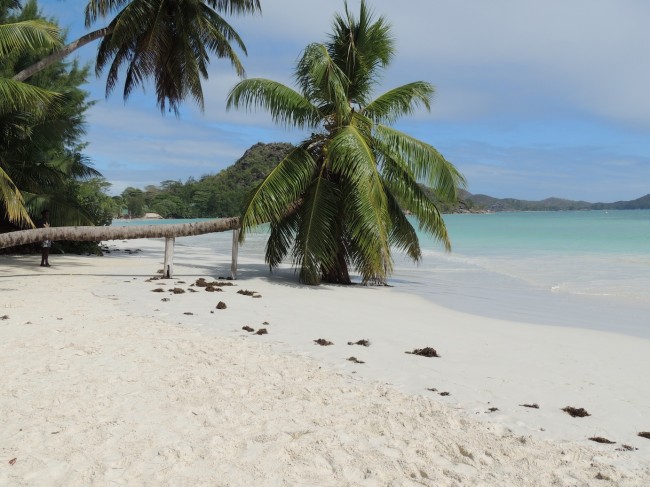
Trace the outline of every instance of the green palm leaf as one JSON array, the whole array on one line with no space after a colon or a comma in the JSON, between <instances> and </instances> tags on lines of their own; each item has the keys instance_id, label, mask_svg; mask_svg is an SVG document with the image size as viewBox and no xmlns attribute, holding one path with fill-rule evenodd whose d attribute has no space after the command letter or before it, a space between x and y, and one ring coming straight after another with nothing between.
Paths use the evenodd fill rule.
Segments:
<instances>
[{"instance_id":1,"label":"green palm leaf","mask_svg":"<svg viewBox=\"0 0 650 487\"><path fill-rule=\"evenodd\" d=\"M430 234L444 245L447 251L451 251L451 245L443 219L435 203L427 195L413 177L408 165L404 162L397 159L389 159L384 161L383 167L384 183L389 192L396 198L402 210L408 210L416 217L421 229Z\"/></svg>"},{"instance_id":2,"label":"green palm leaf","mask_svg":"<svg viewBox=\"0 0 650 487\"><path fill-rule=\"evenodd\" d=\"M365 107L362 113L376 123L383 123L390 124L395 122L399 117L412 114L418 108L422 106L428 110L430 109L430 99L434 92L434 88L430 83L422 82L414 82L393 89L383 94Z\"/></svg>"},{"instance_id":3,"label":"green palm leaf","mask_svg":"<svg viewBox=\"0 0 650 487\"><path fill-rule=\"evenodd\" d=\"M297 210L286 214L283 218L276 222L270 224L270 234L266 246L265 259L271 270L279 265L284 259L292 248L298 231L299 217Z\"/></svg>"},{"instance_id":4,"label":"green palm leaf","mask_svg":"<svg viewBox=\"0 0 650 487\"><path fill-rule=\"evenodd\" d=\"M432 146L395 129L382 125L376 125L375 130L375 138L377 142L377 148L389 159L393 153L406 162L417 179L423 181L434 189L437 196L446 201L457 201L457 188L465 186L465 180L455 167L449 162Z\"/></svg>"},{"instance_id":5,"label":"green palm leaf","mask_svg":"<svg viewBox=\"0 0 650 487\"><path fill-rule=\"evenodd\" d=\"M0 203L3 208L5 215L9 221L19 224L24 224L33 228L34 225L27 211L22 193L19 190L9 176L3 169L0 163Z\"/></svg>"},{"instance_id":6,"label":"green palm leaf","mask_svg":"<svg viewBox=\"0 0 650 487\"><path fill-rule=\"evenodd\" d=\"M305 97L314 104L328 109L330 116L335 115L335 124L341 124L351 112L351 108L348 102L347 89L349 85L348 79L340 68L330 56L326 46L322 44L310 44L305 50L297 65L295 77Z\"/></svg>"},{"instance_id":7,"label":"green palm leaf","mask_svg":"<svg viewBox=\"0 0 650 487\"><path fill-rule=\"evenodd\" d=\"M249 109L253 106L258 106L269 111L274 121L279 124L287 126L295 126L303 128L315 128L322 118L321 112L304 96L280 83L269 80L256 78L244 80L235 85L230 92L227 99L227 109L236 108Z\"/></svg>"},{"instance_id":8,"label":"green palm leaf","mask_svg":"<svg viewBox=\"0 0 650 487\"><path fill-rule=\"evenodd\" d=\"M386 194L388 211L391 224L389 239L391 246L405 253L415 262L419 262L422 257L419 241L416 231L408 220L402 208L388 186L384 185L384 190Z\"/></svg>"},{"instance_id":9,"label":"green palm leaf","mask_svg":"<svg viewBox=\"0 0 650 487\"><path fill-rule=\"evenodd\" d=\"M244 241L246 231L258 225L269 222L279 222L302 195L311 180L315 163L310 154L300 146L290 152L273 170L248 197L244 205L241 220L242 231L239 240Z\"/></svg>"},{"instance_id":10,"label":"green palm leaf","mask_svg":"<svg viewBox=\"0 0 650 487\"><path fill-rule=\"evenodd\" d=\"M13 52L23 52L41 47L52 48L60 46L62 42L62 37L58 27L51 23L38 20L29 20L25 21L6 24L0 24L0 58L8 55Z\"/></svg>"},{"instance_id":11,"label":"green palm leaf","mask_svg":"<svg viewBox=\"0 0 650 487\"><path fill-rule=\"evenodd\" d=\"M306 190L302 204L299 211L300 221L294 248L294 263L300 266L300 281L311 285L320 283L323 267L330 267L336 262L338 246L337 233L339 209L338 204L339 200L337 186L323 177L321 173Z\"/></svg>"}]
</instances>

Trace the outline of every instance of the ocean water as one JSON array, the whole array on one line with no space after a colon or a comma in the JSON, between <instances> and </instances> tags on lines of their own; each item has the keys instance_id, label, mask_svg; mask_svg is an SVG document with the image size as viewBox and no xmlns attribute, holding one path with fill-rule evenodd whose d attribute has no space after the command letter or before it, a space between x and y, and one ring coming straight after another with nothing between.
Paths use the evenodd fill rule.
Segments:
<instances>
[{"instance_id":1,"label":"ocean water","mask_svg":"<svg viewBox=\"0 0 650 487\"><path fill-rule=\"evenodd\" d=\"M623 210L619 211L527 212L444 215L452 243L452 252L448 253L426 234L419 234L424 257L417 265L396 252L394 271L388 283L400 291L417 294L442 306L477 315L546 325L581 327L650 338L650 210ZM177 239L176 247L200 245L215 252L230 255L231 233L215 234ZM263 253L266 233L263 229L249 236L239 255L263 264ZM151 223L180 223L190 220L164 220ZM142 224L142 222L117 222L114 224Z\"/></svg>"}]
</instances>

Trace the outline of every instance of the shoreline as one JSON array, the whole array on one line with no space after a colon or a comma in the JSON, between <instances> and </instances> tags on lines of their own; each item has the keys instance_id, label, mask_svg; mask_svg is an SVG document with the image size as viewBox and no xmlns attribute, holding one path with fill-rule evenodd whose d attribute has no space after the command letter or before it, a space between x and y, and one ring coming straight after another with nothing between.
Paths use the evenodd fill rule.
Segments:
<instances>
[{"instance_id":1,"label":"shoreline","mask_svg":"<svg viewBox=\"0 0 650 487\"><path fill-rule=\"evenodd\" d=\"M0 453L9 457L0 468L0 479L30 486L29 474L53 485L82 485L84 477L74 473L72 465L108 483L110 457L117 459L123 480L163 478L146 476L152 459L142 453L143 441L159 461L164 445L174 444L162 457L176 482L189 476L198 457L218 474L198 469L197 485L223 478L226 485L293 483L334 481L338 485L456 485L567 485L568 479L586 484L600 473L603 485L639 485L650 480L650 440L635 436L638 431L650 431L650 388L643 377L650 366L648 341L604 332L519 323L474 316L446 309L393 288L335 287L308 288L297 284L292 271L281 271L269 277L264 265L243 258L239 279L221 292L189 292L196 278L215 279L229 267L229 255L205 255L205 249L186 247L177 254L174 279L145 282L160 268L164 242L134 241L117 244L118 248L145 249L130 256L119 250L105 257L54 256L52 269L33 268L31 256L0 256L0 288L9 301L0 306L0 331L3 369L10 371L0 382L9 393L2 403ZM32 422L23 411L47 412L46 404L60 412L35 421L41 430L50 424L54 431L39 431L26 438L15 430ZM77 441L80 434L89 453L58 451L60 440ZM584 407L593 416L574 419L560 409L565 406ZM442 357L428 358L403 353L433 346ZM191 426L194 412L210 423L209 432ZM616 445L602 445L586 440L593 435L617 441ZM113 435L136 442L130 449L113 442ZM241 327L266 328L269 335L255 336ZM220 454L239 467L214 466ZM170 443L168 423L184 433ZM259 292L261 299L235 293L240 288ZM229 401L244 403L239 418ZM319 337L334 342L330 347L313 344ZM118 434L100 420L117 421ZM370 347L346 344L368 338ZM89 418L84 431L78 431L79 418ZM155 405L150 417L142 408L142 404ZM168 292L174 286L186 290L182 295ZM616 451L623 443L639 450ZM215 309L218 300L228 303L225 310ZM521 407L525 403L539 403L539 409ZM345 360L352 356L366 363L358 364ZM100 437L85 435L95 427ZM360 465L373 465L368 475ZM198 444L206 440L215 450ZM119 406L111 397L121 396ZM94 364L90 373L86 359Z\"/></svg>"}]
</instances>

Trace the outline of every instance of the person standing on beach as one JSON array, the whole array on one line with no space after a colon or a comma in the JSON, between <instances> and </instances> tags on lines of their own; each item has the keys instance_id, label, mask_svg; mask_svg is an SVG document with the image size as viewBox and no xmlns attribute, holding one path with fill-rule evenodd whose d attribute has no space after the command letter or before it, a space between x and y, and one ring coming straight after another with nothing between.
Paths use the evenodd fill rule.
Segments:
<instances>
[{"instance_id":1,"label":"person standing on beach","mask_svg":"<svg viewBox=\"0 0 650 487\"><path fill-rule=\"evenodd\" d=\"M50 267L49 260L49 253L51 246L51 240L46 239L42 243L42 256L40 266ZM38 228L50 228L49 217L49 212L47 209L42 211L41 216L42 216L38 223Z\"/></svg>"}]
</instances>

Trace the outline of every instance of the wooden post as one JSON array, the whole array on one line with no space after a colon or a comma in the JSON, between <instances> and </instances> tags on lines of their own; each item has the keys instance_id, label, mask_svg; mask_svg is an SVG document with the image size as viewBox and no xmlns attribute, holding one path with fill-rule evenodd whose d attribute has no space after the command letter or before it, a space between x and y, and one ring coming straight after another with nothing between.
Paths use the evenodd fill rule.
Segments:
<instances>
[{"instance_id":1,"label":"wooden post","mask_svg":"<svg viewBox=\"0 0 650 487\"><path fill-rule=\"evenodd\" d=\"M165 249L163 271L163 277L168 278L173 278L173 254L174 250L175 238L173 237L166 237L165 242Z\"/></svg>"},{"instance_id":2,"label":"wooden post","mask_svg":"<svg viewBox=\"0 0 650 487\"><path fill-rule=\"evenodd\" d=\"M234 229L233 232L232 250L231 273L231 278L236 281L237 275L237 265L238 253L239 239L239 235L240 229Z\"/></svg>"}]
</instances>

